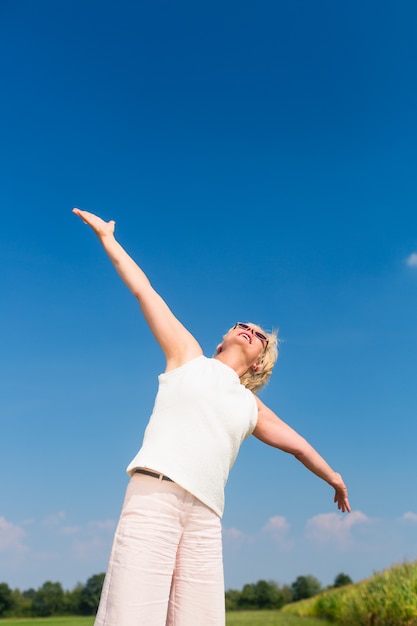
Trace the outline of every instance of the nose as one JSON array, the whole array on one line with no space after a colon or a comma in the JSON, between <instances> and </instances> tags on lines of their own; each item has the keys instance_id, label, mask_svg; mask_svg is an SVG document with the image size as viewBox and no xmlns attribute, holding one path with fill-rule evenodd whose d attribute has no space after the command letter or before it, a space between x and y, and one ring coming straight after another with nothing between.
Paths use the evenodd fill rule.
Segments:
<instances>
[{"instance_id":1,"label":"nose","mask_svg":"<svg viewBox=\"0 0 417 626\"><path fill-rule=\"evenodd\" d=\"M249 332L250 331L252 335L255 335L255 330L251 327L249 325L243 324L238 324L235 326L237 326L245 332Z\"/></svg>"}]
</instances>

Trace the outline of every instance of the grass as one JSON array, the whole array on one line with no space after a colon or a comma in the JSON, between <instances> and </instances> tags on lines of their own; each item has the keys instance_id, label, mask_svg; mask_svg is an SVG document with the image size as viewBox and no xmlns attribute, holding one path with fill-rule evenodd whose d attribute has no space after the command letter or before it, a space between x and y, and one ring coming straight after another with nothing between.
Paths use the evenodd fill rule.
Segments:
<instances>
[{"instance_id":1,"label":"grass","mask_svg":"<svg viewBox=\"0 0 417 626\"><path fill-rule=\"evenodd\" d=\"M264 610L260 611L245 611L231 612L227 613L226 626L325 626L329 623L321 619L313 618L305 618L288 614L285 614L280 611L275 611Z\"/></svg>"},{"instance_id":2,"label":"grass","mask_svg":"<svg viewBox=\"0 0 417 626\"><path fill-rule=\"evenodd\" d=\"M292 615L286 615L279 611L243 611L241 612L231 612L227 614L227 626L325 626L326 622L313 618L302 618ZM94 617L54 617L56 618L12 619L0 619L0 626L93 626L94 621Z\"/></svg>"},{"instance_id":3,"label":"grass","mask_svg":"<svg viewBox=\"0 0 417 626\"><path fill-rule=\"evenodd\" d=\"M304 618L292 615L286 615L279 611L247 611L231 612L227 614L226 626L324 626L328 623L321 619L311 618ZM93 626L94 621L94 617L54 617L56 618L12 619L0 619L0 626Z\"/></svg>"},{"instance_id":4,"label":"grass","mask_svg":"<svg viewBox=\"0 0 417 626\"><path fill-rule=\"evenodd\" d=\"M370 579L357 584L326 592L308 600L301 601L292 605L286 605L283 609L284 613L302 616L314 616L336 621L340 626L407 626L417 626L417 562L396 566L375 575Z\"/></svg>"},{"instance_id":5,"label":"grass","mask_svg":"<svg viewBox=\"0 0 417 626\"><path fill-rule=\"evenodd\" d=\"M333 625L344 626L417 626L417 562L397 566L375 575L370 579L357 584L326 591L310 599L287 605L280 611L253 611L231 612L227 614L226 626L324 626L331 621ZM0 619L0 626L93 626L94 617L60 617L44 619Z\"/></svg>"},{"instance_id":6,"label":"grass","mask_svg":"<svg viewBox=\"0 0 417 626\"><path fill-rule=\"evenodd\" d=\"M30 619L26 618L4 619L0 619L0 626L93 626L94 622L94 617L37 617Z\"/></svg>"}]
</instances>

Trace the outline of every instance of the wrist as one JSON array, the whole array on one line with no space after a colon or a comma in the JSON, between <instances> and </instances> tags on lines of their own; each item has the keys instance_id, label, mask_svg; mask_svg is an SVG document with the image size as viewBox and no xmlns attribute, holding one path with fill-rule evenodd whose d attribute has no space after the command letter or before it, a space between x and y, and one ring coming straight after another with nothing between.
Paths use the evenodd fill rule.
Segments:
<instances>
[{"instance_id":1,"label":"wrist","mask_svg":"<svg viewBox=\"0 0 417 626\"><path fill-rule=\"evenodd\" d=\"M334 475L332 479L330 484L336 489L344 488L345 486L344 482L340 473L334 472Z\"/></svg>"},{"instance_id":2,"label":"wrist","mask_svg":"<svg viewBox=\"0 0 417 626\"><path fill-rule=\"evenodd\" d=\"M104 247L111 247L116 241L114 234L115 233L109 232L96 232L97 236Z\"/></svg>"}]
</instances>

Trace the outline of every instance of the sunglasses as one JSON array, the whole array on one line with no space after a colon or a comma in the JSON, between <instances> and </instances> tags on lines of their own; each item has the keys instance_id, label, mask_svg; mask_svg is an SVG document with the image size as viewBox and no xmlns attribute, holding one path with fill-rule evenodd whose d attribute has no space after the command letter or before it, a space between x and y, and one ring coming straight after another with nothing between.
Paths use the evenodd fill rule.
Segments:
<instances>
[{"instance_id":1,"label":"sunglasses","mask_svg":"<svg viewBox=\"0 0 417 626\"><path fill-rule=\"evenodd\" d=\"M235 324L234 328L240 328L244 330L252 332L256 337L266 344L265 347L266 348L269 342L266 336L262 333L258 331L254 330L248 325L244 323L239 322Z\"/></svg>"}]
</instances>

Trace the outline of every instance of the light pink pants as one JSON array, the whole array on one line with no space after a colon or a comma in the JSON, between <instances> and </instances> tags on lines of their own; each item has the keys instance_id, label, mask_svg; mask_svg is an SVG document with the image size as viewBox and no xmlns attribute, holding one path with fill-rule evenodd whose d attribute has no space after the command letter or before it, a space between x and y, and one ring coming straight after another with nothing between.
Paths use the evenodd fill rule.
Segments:
<instances>
[{"instance_id":1,"label":"light pink pants","mask_svg":"<svg viewBox=\"0 0 417 626\"><path fill-rule=\"evenodd\" d=\"M136 473L130 480L112 549L95 626L225 626L223 569L220 518L209 508L176 484Z\"/></svg>"}]
</instances>

